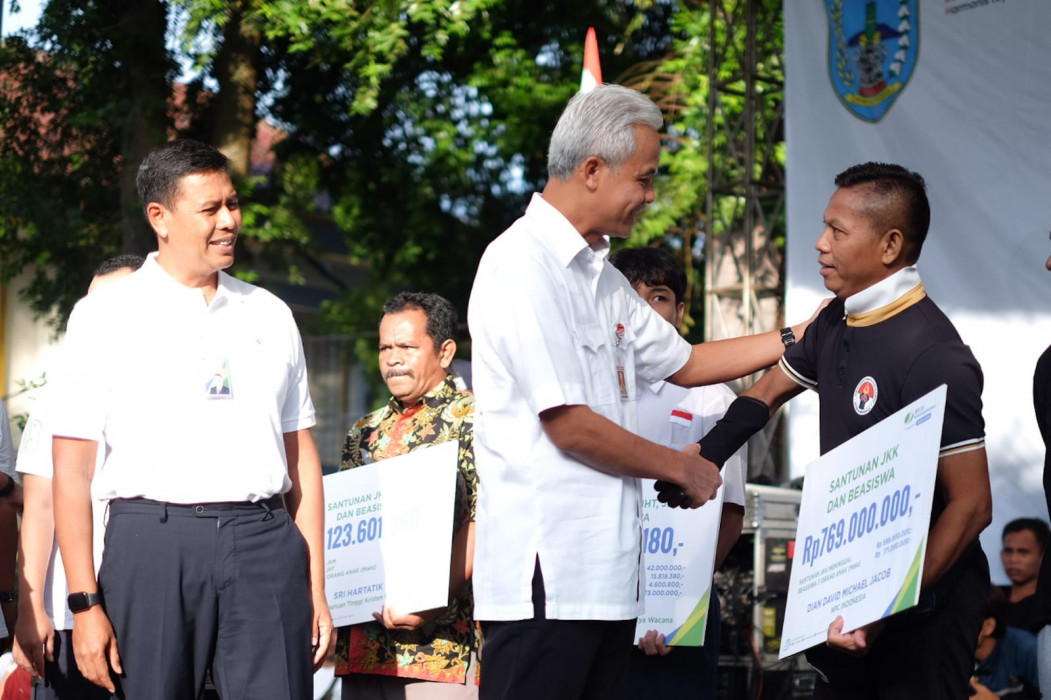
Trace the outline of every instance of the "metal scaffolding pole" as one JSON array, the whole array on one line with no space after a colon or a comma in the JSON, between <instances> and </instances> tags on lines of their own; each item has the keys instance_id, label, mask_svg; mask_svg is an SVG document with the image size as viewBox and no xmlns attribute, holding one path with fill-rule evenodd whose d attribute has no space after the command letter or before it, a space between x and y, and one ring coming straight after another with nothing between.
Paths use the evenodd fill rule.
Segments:
<instances>
[{"instance_id":1,"label":"metal scaffolding pole","mask_svg":"<svg viewBox=\"0 0 1051 700\"><path fill-rule=\"evenodd\" d=\"M709 185L705 206L705 339L714 340L778 329L783 323L784 171L778 160L783 131L783 54L781 50L781 3L770 0L709 0L708 115L706 142L708 151ZM749 479L764 475L777 484L788 475L784 458L782 425L779 414L750 442ZM742 389L758 377L744 379L737 388Z\"/></svg>"}]
</instances>

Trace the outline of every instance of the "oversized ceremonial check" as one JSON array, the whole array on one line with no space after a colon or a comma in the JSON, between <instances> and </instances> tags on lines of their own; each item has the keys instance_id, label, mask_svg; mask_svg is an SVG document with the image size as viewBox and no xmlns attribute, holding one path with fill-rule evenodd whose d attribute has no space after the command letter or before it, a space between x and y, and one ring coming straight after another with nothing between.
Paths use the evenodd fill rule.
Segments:
<instances>
[{"instance_id":1,"label":"oversized ceremonial check","mask_svg":"<svg viewBox=\"0 0 1051 700\"><path fill-rule=\"evenodd\" d=\"M455 441L417 450L398 457L325 476L325 560L327 601L336 627L373 620L372 613L381 611L385 602L400 614L447 606L458 447Z\"/></svg>"},{"instance_id":2,"label":"oversized ceremonial check","mask_svg":"<svg viewBox=\"0 0 1051 700\"><path fill-rule=\"evenodd\" d=\"M845 632L914 606L918 601L932 504L947 388L943 385L814 461L806 471L780 650L780 659L826 641L828 625L839 615L843 615Z\"/></svg>"},{"instance_id":3,"label":"oversized ceremonial check","mask_svg":"<svg viewBox=\"0 0 1051 700\"><path fill-rule=\"evenodd\" d=\"M704 642L715 557L723 501L723 488L719 489L717 497L698 509L686 510L671 508L657 500L653 486L654 480L642 480L643 499L643 609L637 621L636 640L651 629L665 635L665 643L670 646L701 646Z\"/></svg>"}]
</instances>

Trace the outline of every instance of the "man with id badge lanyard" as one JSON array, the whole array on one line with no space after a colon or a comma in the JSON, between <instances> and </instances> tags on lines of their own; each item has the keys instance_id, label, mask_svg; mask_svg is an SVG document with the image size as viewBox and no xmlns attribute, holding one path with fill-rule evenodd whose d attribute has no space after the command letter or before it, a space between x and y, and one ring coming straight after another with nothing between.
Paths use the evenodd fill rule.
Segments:
<instances>
[{"instance_id":1,"label":"man with id badge lanyard","mask_svg":"<svg viewBox=\"0 0 1051 700\"><path fill-rule=\"evenodd\" d=\"M323 502L320 462L310 431L314 419L300 337L289 310L277 297L222 272L232 264L242 217L225 156L199 141L176 141L151 151L140 166L137 183L147 218L157 235L158 249L137 272L76 304L64 346L64 366L54 383L54 492L56 530L70 588L69 607L74 614L73 643L78 667L87 679L127 698L178 699L199 697L209 667L222 698L311 698L313 668L327 653L333 625L325 602L322 546ZM97 581L92 563L90 486L99 434L107 453L96 487L99 497L111 499L103 559Z\"/></svg>"},{"instance_id":2,"label":"man with id badge lanyard","mask_svg":"<svg viewBox=\"0 0 1051 700\"><path fill-rule=\"evenodd\" d=\"M690 387L730 380L774 364L785 348L777 332L692 346L638 296L624 277L608 263L609 237L627 237L644 206L653 202L663 120L659 109L643 94L621 86L603 85L573 98L555 126L548 154L549 179L542 193L535 194L524 216L491 243L482 258L471 294L468 317L472 340L472 368L477 408L475 454L480 483L474 577L475 617L483 626L484 660L480 697L500 700L617 697L622 693L639 606L640 511L638 477L663 479L680 485L698 507L712 498L721 482L717 469L700 461L697 444L677 452L634 435L637 391L659 380Z\"/></svg>"}]
</instances>

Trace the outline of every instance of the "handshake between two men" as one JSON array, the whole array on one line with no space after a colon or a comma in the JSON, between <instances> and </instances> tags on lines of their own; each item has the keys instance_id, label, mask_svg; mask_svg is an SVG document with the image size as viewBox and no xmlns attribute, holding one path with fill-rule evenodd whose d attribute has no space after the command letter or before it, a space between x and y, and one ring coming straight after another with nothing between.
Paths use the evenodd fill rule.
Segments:
<instances>
[{"instance_id":1,"label":"handshake between two men","mask_svg":"<svg viewBox=\"0 0 1051 700\"><path fill-rule=\"evenodd\" d=\"M749 438L766 424L770 415L770 409L765 402L749 396L740 396L732 403L724 415L709 432L704 435L699 443L699 453L701 458L721 469L726 460L745 444ZM668 505L685 509L698 507L715 497L719 482L703 500L692 498L683 486L664 480L657 480L654 485L659 501Z\"/></svg>"}]
</instances>

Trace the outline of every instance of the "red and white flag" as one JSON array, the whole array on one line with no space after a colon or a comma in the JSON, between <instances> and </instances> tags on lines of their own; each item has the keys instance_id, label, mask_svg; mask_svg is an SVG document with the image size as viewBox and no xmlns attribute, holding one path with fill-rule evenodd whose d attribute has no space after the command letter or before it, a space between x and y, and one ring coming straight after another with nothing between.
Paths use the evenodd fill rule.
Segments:
<instances>
[{"instance_id":1,"label":"red and white flag","mask_svg":"<svg viewBox=\"0 0 1051 700\"><path fill-rule=\"evenodd\" d=\"M580 92L587 92L602 84L601 72L599 58L599 53L596 33L593 27L589 27L586 37Z\"/></svg>"}]
</instances>

